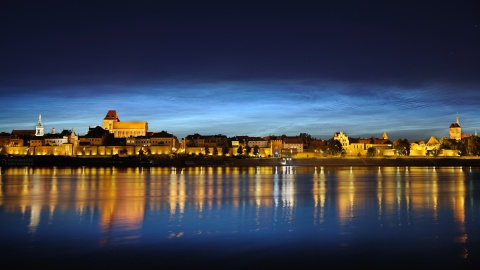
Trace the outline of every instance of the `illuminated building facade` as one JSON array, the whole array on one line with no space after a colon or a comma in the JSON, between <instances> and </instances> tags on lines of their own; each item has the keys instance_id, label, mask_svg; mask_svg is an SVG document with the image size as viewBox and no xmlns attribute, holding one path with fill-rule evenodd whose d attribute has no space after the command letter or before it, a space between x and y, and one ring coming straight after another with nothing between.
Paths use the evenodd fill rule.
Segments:
<instances>
[{"instance_id":1,"label":"illuminated building facade","mask_svg":"<svg viewBox=\"0 0 480 270\"><path fill-rule=\"evenodd\" d=\"M290 152L290 154L294 153L295 154L302 152L303 152L303 141L301 138L297 137L285 137L283 140L283 147L282 152Z\"/></svg>"},{"instance_id":2,"label":"illuminated building facade","mask_svg":"<svg viewBox=\"0 0 480 270\"><path fill-rule=\"evenodd\" d=\"M103 120L103 128L111 133L113 133L115 138L124 138L131 137L146 136L148 129L148 122L120 122L116 110L108 110L107 114Z\"/></svg>"},{"instance_id":3,"label":"illuminated building facade","mask_svg":"<svg viewBox=\"0 0 480 270\"><path fill-rule=\"evenodd\" d=\"M338 132L336 132L333 137L334 140L338 140L341 144L343 149L348 149L349 145L349 139L347 135L342 131Z\"/></svg>"}]
</instances>

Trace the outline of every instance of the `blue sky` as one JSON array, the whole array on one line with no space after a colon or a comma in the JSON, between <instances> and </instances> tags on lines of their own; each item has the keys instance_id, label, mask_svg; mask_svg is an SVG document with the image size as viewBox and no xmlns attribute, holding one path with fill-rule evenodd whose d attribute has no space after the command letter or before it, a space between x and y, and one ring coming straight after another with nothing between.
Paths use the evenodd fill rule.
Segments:
<instances>
[{"instance_id":1,"label":"blue sky","mask_svg":"<svg viewBox=\"0 0 480 270\"><path fill-rule=\"evenodd\" d=\"M7 1L0 4L0 33L3 37L0 50L0 132L10 132L15 129L34 129L40 113L47 131L73 129L82 136L91 127L100 126L108 110L116 110L121 121L148 121L150 131L167 131L180 138L193 133L256 136L309 134L320 139L328 139L341 130L351 137L380 137L385 131L391 139L406 138L412 141L448 136L448 128L458 113L463 133L474 134L480 127L480 7L473 0L448 3L426 2L406 2L386 4L382 1L291 2L275 1L200 2L126 1Z\"/></svg>"}]
</instances>

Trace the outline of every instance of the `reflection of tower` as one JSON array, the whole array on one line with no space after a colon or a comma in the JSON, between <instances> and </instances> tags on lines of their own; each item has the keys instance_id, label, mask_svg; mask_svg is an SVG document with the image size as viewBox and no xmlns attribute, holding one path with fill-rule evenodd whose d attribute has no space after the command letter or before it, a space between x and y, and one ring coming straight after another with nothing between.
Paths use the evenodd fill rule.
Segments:
<instances>
[{"instance_id":1,"label":"reflection of tower","mask_svg":"<svg viewBox=\"0 0 480 270\"><path fill-rule=\"evenodd\" d=\"M39 136L44 136L44 128L41 117L41 113L38 118L38 124L36 126L36 134L34 135Z\"/></svg>"},{"instance_id":2,"label":"reflection of tower","mask_svg":"<svg viewBox=\"0 0 480 270\"><path fill-rule=\"evenodd\" d=\"M461 140L461 128L459 122L458 113L456 117L456 122L451 124L449 128L450 134L450 139Z\"/></svg>"}]
</instances>

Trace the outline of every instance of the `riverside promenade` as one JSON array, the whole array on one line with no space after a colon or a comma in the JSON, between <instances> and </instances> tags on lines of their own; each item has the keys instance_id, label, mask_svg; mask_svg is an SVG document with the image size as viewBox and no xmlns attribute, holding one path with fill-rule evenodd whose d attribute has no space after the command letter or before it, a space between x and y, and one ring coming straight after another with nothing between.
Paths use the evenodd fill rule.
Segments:
<instances>
[{"instance_id":1,"label":"riverside promenade","mask_svg":"<svg viewBox=\"0 0 480 270\"><path fill-rule=\"evenodd\" d=\"M113 166L136 167L140 166L173 167L206 166L429 166L441 167L452 166L475 166L480 167L480 157L336 157L314 158L293 158L285 163L281 163L281 158L249 158L227 157L208 157L204 158L194 157L165 158L153 157L146 157L140 158L135 156L115 158L113 157L84 157L46 156L26 156L22 157L2 157L0 166L5 167L17 167L21 166L38 167L49 167L53 166L60 167L95 166Z\"/></svg>"}]
</instances>

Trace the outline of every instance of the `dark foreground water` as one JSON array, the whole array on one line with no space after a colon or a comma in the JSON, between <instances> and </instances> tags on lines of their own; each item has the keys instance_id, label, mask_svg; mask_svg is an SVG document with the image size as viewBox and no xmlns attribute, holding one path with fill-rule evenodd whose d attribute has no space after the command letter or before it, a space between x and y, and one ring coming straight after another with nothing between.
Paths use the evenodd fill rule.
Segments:
<instances>
[{"instance_id":1,"label":"dark foreground water","mask_svg":"<svg viewBox=\"0 0 480 270\"><path fill-rule=\"evenodd\" d=\"M334 269L358 267L362 269L430 269L434 268L477 269L480 265L480 168L458 167L280 167L256 167L130 168L2 168L0 198L0 264L10 269L29 267L33 269L177 269L195 268L210 269L242 269L266 267L281 269Z\"/></svg>"}]
</instances>

